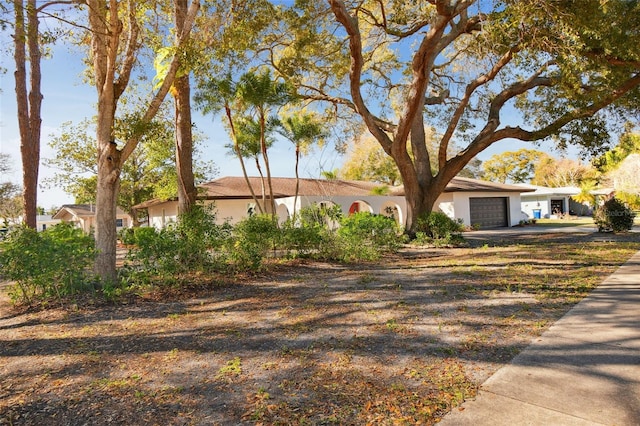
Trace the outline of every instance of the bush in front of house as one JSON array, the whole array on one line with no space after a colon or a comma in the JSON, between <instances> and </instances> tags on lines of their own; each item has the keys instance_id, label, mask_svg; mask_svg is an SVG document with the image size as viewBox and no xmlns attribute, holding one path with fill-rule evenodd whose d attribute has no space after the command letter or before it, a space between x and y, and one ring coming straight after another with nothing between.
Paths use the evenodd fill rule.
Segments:
<instances>
[{"instance_id":1,"label":"bush in front of house","mask_svg":"<svg viewBox=\"0 0 640 426\"><path fill-rule=\"evenodd\" d=\"M290 218L282 224L281 229L282 235L281 242L281 248L288 257L311 257L334 258L328 254L335 252L335 229L339 224L342 217L342 211L340 206L334 205L328 206L315 203L301 209L299 213L294 217Z\"/></svg>"},{"instance_id":2,"label":"bush in front of house","mask_svg":"<svg viewBox=\"0 0 640 426\"><path fill-rule=\"evenodd\" d=\"M233 227L231 238L226 241L225 247L226 255L232 266L235 270L241 270L245 269L254 270L260 269L268 253L277 249L281 239L281 233L276 220L272 215L264 214L259 214L245 218Z\"/></svg>"},{"instance_id":3,"label":"bush in front of house","mask_svg":"<svg viewBox=\"0 0 640 426\"><path fill-rule=\"evenodd\" d=\"M461 233L464 231L464 225L459 221L454 220L442 212L431 212L427 215L423 215L418 218L417 222L415 243L419 245L433 245L438 246L461 244L464 240Z\"/></svg>"},{"instance_id":4,"label":"bush in front of house","mask_svg":"<svg viewBox=\"0 0 640 426\"><path fill-rule=\"evenodd\" d=\"M152 227L135 228L130 239L134 246L127 254L127 266L123 271L123 280L128 283L149 283L153 277L170 284L176 281L177 275L195 272L204 272L222 268L226 260L222 256L221 248L230 236L230 227L226 224L217 226L215 211L211 208L205 206L195 205L189 213L182 214L177 222L159 230Z\"/></svg>"},{"instance_id":5,"label":"bush in front of house","mask_svg":"<svg viewBox=\"0 0 640 426\"><path fill-rule=\"evenodd\" d=\"M635 215L635 213L617 198L613 197L606 201L594 211L594 221L598 228L599 232L622 232L629 231L633 226Z\"/></svg>"},{"instance_id":6,"label":"bush in front of house","mask_svg":"<svg viewBox=\"0 0 640 426\"><path fill-rule=\"evenodd\" d=\"M338 260L348 261L367 260L378 260L383 254L397 251L404 242L404 237L398 224L394 219L386 216L373 214L366 212L359 212L340 219L340 226L336 232L338 239L336 243L338 247L334 252L338 256Z\"/></svg>"},{"instance_id":7,"label":"bush in front of house","mask_svg":"<svg viewBox=\"0 0 640 426\"><path fill-rule=\"evenodd\" d=\"M80 293L84 291L93 290L95 281L90 269L95 256L95 243L92 236L85 234L82 230L67 222L62 222L41 232L25 226L19 226L12 229L0 248L0 273L4 278L16 282L10 294L14 302L28 304L57 298L60 302L64 296Z\"/></svg>"}]
</instances>

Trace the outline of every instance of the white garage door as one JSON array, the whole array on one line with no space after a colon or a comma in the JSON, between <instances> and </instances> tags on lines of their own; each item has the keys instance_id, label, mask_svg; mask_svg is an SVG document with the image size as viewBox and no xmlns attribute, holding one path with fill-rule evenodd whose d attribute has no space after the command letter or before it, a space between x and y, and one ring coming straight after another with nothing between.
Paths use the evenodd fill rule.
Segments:
<instances>
[{"instance_id":1,"label":"white garage door","mask_svg":"<svg viewBox=\"0 0 640 426\"><path fill-rule=\"evenodd\" d=\"M500 227L504 227L508 226L508 197L480 197L478 198L470 198L470 221L472 225L478 225L482 228Z\"/></svg>"}]
</instances>

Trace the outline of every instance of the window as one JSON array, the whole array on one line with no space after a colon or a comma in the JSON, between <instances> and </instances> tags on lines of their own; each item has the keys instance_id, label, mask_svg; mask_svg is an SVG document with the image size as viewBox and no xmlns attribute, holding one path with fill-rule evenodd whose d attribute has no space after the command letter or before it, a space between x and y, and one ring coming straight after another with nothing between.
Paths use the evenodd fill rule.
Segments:
<instances>
[{"instance_id":1,"label":"window","mask_svg":"<svg viewBox=\"0 0 640 426\"><path fill-rule=\"evenodd\" d=\"M119 219L116 219L116 227L122 227L124 226L123 222L125 221L121 218L117 218Z\"/></svg>"}]
</instances>

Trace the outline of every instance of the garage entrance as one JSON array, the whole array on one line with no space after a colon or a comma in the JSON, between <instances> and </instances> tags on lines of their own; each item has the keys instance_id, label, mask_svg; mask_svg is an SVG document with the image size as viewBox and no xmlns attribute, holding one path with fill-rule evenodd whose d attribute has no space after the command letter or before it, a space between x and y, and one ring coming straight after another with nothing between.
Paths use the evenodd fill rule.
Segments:
<instances>
[{"instance_id":1,"label":"garage entrance","mask_svg":"<svg viewBox=\"0 0 640 426\"><path fill-rule=\"evenodd\" d=\"M504 227L508 226L508 197L479 197L477 198L470 198L470 221L471 225L478 225L482 228Z\"/></svg>"}]
</instances>

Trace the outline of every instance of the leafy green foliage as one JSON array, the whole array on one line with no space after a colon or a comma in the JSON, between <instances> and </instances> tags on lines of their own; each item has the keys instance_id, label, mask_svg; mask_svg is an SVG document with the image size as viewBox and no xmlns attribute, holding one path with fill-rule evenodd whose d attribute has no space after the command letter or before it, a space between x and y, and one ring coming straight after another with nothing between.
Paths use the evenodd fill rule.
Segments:
<instances>
[{"instance_id":1,"label":"leafy green foliage","mask_svg":"<svg viewBox=\"0 0 640 426\"><path fill-rule=\"evenodd\" d=\"M462 243L463 239L461 233L465 228L461 221L456 221L452 219L444 213L440 212L431 212L430 214L420 216L417 222L416 243L421 244L432 244L438 246L456 244Z\"/></svg>"},{"instance_id":2,"label":"leafy green foliage","mask_svg":"<svg viewBox=\"0 0 640 426\"><path fill-rule=\"evenodd\" d=\"M3 277L16 283L11 296L16 302L31 304L37 300L45 300L56 297L59 301L64 296L93 289L93 281L88 268L95 257L94 240L92 236L84 234L82 230L70 223L62 222L40 233L25 226L20 226L13 229L1 246L0 257L1 273Z\"/></svg>"},{"instance_id":3,"label":"leafy green foliage","mask_svg":"<svg viewBox=\"0 0 640 426\"><path fill-rule=\"evenodd\" d=\"M177 192L175 157L174 132L171 119L165 117L145 125L137 113L127 113L116 119L116 141L121 143L136 135L143 135L141 143L122 167L120 189L118 196L118 206L130 213L132 206L152 198L168 198L174 196ZM78 203L96 203L97 182L96 147L95 137L90 134L94 125L89 119L78 123L64 122L62 134L53 138L48 145L55 151L55 158L46 160L46 164L58 170L54 176L45 180L46 184L62 187L67 193L72 194ZM201 138L196 137L195 143L196 149L195 174L199 181L206 179L215 173L214 165L199 160L197 146Z\"/></svg>"},{"instance_id":4,"label":"leafy green foliage","mask_svg":"<svg viewBox=\"0 0 640 426\"><path fill-rule=\"evenodd\" d=\"M614 170L630 155L636 153L640 153L640 134L628 131L621 135L617 146L603 154L603 155L593 160L593 164L601 171L606 173Z\"/></svg>"},{"instance_id":5,"label":"leafy green foliage","mask_svg":"<svg viewBox=\"0 0 640 426\"><path fill-rule=\"evenodd\" d=\"M375 139L371 138L363 138L359 143L352 146L348 153L344 163L340 171L340 175L345 179L352 180L360 180L377 182L389 185L395 185L402 182L399 170L391 157L386 154Z\"/></svg>"},{"instance_id":6,"label":"leafy green foliage","mask_svg":"<svg viewBox=\"0 0 640 426\"><path fill-rule=\"evenodd\" d=\"M336 227L339 222L343 217L341 208L337 205L331 205L321 204L323 205L314 204L301 209L299 215L301 224L306 225L315 224L332 229Z\"/></svg>"},{"instance_id":7,"label":"leafy green foliage","mask_svg":"<svg viewBox=\"0 0 640 426\"><path fill-rule=\"evenodd\" d=\"M230 260L236 269L249 269L254 270L259 269L270 250L275 250L279 242L281 236L277 223L271 215L254 215L243 220L236 225L233 230L233 238L227 241L226 249Z\"/></svg>"},{"instance_id":8,"label":"leafy green foliage","mask_svg":"<svg viewBox=\"0 0 640 426\"><path fill-rule=\"evenodd\" d=\"M397 251L403 242L403 237L400 228L394 219L381 215L376 215L366 212L358 212L342 219L337 232L342 260L352 261L357 260L378 260L382 254Z\"/></svg>"},{"instance_id":9,"label":"leafy green foliage","mask_svg":"<svg viewBox=\"0 0 640 426\"><path fill-rule=\"evenodd\" d=\"M181 274L218 271L253 271L262 269L268 257L313 257L327 260L350 261L379 259L382 254L396 251L405 240L400 228L393 218L365 213L359 213L343 218L339 206L327 206L313 205L303 209L295 219L289 219L279 226L271 215L259 214L246 218L234 226L216 224L214 212L198 206L192 213L182 215L177 224L160 230L153 228L139 228L121 235L122 240L134 245L127 258L128 264L123 270L124 282L131 284L147 284L155 282L174 283Z\"/></svg>"},{"instance_id":10,"label":"leafy green foliage","mask_svg":"<svg viewBox=\"0 0 640 426\"><path fill-rule=\"evenodd\" d=\"M292 220L287 220L281 227L282 236L281 239L281 246L286 252L287 256L294 257L304 257L319 251L326 242L329 236L329 230L318 223L308 223L300 220L298 225Z\"/></svg>"},{"instance_id":11,"label":"leafy green foliage","mask_svg":"<svg viewBox=\"0 0 640 426\"><path fill-rule=\"evenodd\" d=\"M218 249L223 246L230 235L230 228L227 224L217 225L214 210L196 204L191 211L180 216L179 222L160 230L151 227L135 228L132 238L128 237L128 241L132 242L136 247L129 252L127 259L130 267L125 271L125 281L143 283L150 282L154 277L171 282L175 281L176 275L208 271L221 267L224 262Z\"/></svg>"},{"instance_id":12,"label":"leafy green foliage","mask_svg":"<svg viewBox=\"0 0 640 426\"><path fill-rule=\"evenodd\" d=\"M635 213L628 208L622 201L614 197L606 201L603 205L598 207L594 213L594 221L598 227L599 232L623 232L628 231L632 228L634 221Z\"/></svg>"},{"instance_id":13,"label":"leafy green foliage","mask_svg":"<svg viewBox=\"0 0 640 426\"><path fill-rule=\"evenodd\" d=\"M22 203L21 190L20 186L8 181L0 182L0 220L5 221L13 220L22 214ZM8 154L0 153L0 175L9 172L11 169L11 159Z\"/></svg>"}]
</instances>

